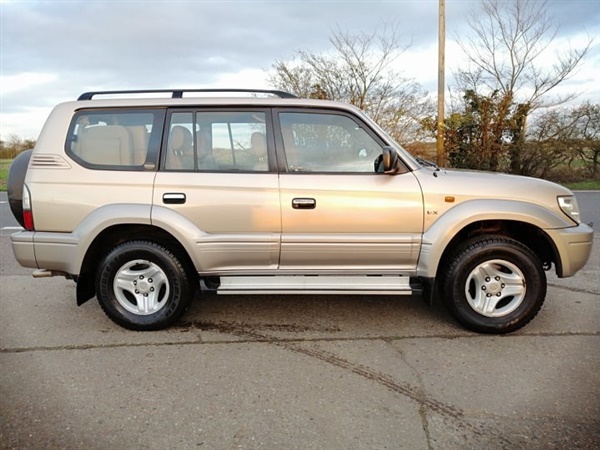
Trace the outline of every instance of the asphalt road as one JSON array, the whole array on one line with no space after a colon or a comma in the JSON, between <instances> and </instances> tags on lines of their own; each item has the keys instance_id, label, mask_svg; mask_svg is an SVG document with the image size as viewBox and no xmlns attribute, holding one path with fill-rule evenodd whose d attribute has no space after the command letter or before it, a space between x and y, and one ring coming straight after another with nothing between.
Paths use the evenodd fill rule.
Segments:
<instances>
[{"instance_id":1,"label":"asphalt road","mask_svg":"<svg viewBox=\"0 0 600 450\"><path fill-rule=\"evenodd\" d=\"M598 192L581 201L584 221L594 220L596 232L592 259L576 277L562 281L551 275L546 303L534 321L518 332L505 336L485 336L463 331L441 307L430 308L417 297L400 298L369 296L206 296L198 299L179 325L161 332L139 333L122 330L105 317L95 300L77 308L73 283L60 278L33 280L30 270L18 267L12 257L7 229L0 234L0 448L127 449L236 449L391 449L600 448L600 246ZM0 228L12 226L10 218L0 196ZM591 214L586 212L588 200L592 202Z\"/></svg>"}]
</instances>

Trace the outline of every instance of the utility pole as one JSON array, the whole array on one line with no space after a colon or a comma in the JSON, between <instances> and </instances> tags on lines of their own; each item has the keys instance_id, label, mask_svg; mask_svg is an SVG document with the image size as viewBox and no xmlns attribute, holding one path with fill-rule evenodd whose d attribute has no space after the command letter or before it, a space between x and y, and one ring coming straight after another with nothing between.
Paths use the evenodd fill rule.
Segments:
<instances>
[{"instance_id":1,"label":"utility pole","mask_svg":"<svg viewBox=\"0 0 600 450\"><path fill-rule=\"evenodd\" d=\"M439 18L438 31L439 35L438 44L438 97L437 120L437 162L438 166L445 166L444 131L444 118L445 102L444 98L445 88L445 0L439 0Z\"/></svg>"}]
</instances>

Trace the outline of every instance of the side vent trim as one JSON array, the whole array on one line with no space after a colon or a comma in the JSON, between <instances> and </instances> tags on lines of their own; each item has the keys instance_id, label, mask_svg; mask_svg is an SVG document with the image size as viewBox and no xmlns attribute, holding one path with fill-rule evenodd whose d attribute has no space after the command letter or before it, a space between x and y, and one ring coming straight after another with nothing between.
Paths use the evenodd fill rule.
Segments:
<instances>
[{"instance_id":1,"label":"side vent trim","mask_svg":"<svg viewBox=\"0 0 600 450\"><path fill-rule=\"evenodd\" d=\"M64 159L61 156L52 154L33 154L30 161L29 166L33 168L64 169L70 169L71 165Z\"/></svg>"}]
</instances>

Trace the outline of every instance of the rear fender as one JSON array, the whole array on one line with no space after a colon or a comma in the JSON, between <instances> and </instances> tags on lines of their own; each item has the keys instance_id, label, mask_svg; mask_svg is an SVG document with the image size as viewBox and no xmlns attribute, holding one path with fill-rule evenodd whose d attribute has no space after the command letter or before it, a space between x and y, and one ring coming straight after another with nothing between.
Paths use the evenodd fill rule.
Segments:
<instances>
[{"instance_id":1,"label":"rear fender","mask_svg":"<svg viewBox=\"0 0 600 450\"><path fill-rule=\"evenodd\" d=\"M72 233L42 232L36 232L34 238L35 254L38 267L51 270L64 272L75 276L82 275L80 272L84 258L94 239L103 231L111 226L125 223L132 224L145 224L150 225L150 205L130 204L113 204L96 209L83 220ZM57 252L62 254L57 258Z\"/></svg>"}]
</instances>

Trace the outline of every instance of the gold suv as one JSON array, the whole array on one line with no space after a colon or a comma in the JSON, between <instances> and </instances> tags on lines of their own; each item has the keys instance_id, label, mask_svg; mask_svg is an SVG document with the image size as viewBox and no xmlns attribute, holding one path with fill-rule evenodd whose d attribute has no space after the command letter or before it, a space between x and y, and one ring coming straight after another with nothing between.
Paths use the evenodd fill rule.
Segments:
<instances>
[{"instance_id":1,"label":"gold suv","mask_svg":"<svg viewBox=\"0 0 600 450\"><path fill-rule=\"evenodd\" d=\"M554 269L559 277L570 277L585 265L592 248L592 228L580 223L578 207L572 191L544 180L496 174L447 170L411 156L357 108L337 102L301 99L280 91L253 91L249 97L244 90L95 91L53 108L34 149L17 157L9 174L9 200L14 214L25 229L11 236L13 251L20 265L35 268L34 277L62 275L77 281L77 304L96 296L107 315L118 324L134 330L161 329L175 322L188 307L197 289L209 289L222 294L413 294L422 291L429 299L437 291L459 322L471 330L488 333L506 333L522 327L538 313L546 294L545 270Z\"/></svg>"}]
</instances>

